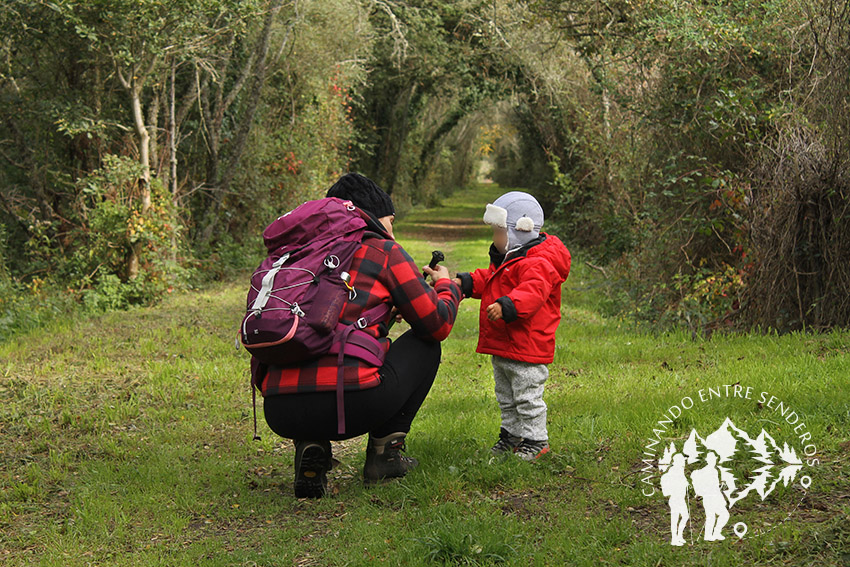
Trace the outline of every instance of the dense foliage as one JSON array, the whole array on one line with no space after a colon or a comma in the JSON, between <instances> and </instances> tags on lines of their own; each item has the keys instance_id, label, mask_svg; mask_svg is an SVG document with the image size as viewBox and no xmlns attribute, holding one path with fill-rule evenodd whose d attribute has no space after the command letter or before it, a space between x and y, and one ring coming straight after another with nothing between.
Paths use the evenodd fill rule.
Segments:
<instances>
[{"instance_id":1,"label":"dense foliage","mask_svg":"<svg viewBox=\"0 0 850 567\"><path fill-rule=\"evenodd\" d=\"M391 190L400 209L431 202L485 174L505 186L527 187L546 204L550 229L559 231L605 274L612 307L653 322L686 324L696 331L744 324L783 329L850 324L848 185L850 7L836 0L574 0L485 1L387 0L96 0L11 0L0 6L0 295L0 335L39 317L31 306L80 304L97 311L151 301L171 290L253 263L258 232L277 213L318 195L342 172L356 168Z\"/></svg>"}]
</instances>

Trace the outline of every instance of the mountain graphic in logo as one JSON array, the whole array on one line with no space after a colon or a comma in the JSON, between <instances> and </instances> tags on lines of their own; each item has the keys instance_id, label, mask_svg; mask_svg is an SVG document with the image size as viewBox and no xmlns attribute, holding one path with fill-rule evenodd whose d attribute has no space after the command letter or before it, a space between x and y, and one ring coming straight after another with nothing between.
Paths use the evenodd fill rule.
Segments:
<instances>
[{"instance_id":1,"label":"mountain graphic in logo","mask_svg":"<svg viewBox=\"0 0 850 567\"><path fill-rule=\"evenodd\" d=\"M723 491L731 506L755 490L763 500L772 492L781 480L786 487L792 482L803 465L795 450L786 443L780 448L772 436L763 429L754 439L745 431L735 426L731 419L727 418L717 430L702 438L696 430L692 430L682 448L688 465L699 463L707 452L712 451L717 455L721 480L726 485ZM760 465L752 469L756 476L746 479L736 478L732 469L722 465L739 459L750 459ZM662 473L666 472L671 463L672 456L677 450L675 444L671 442L657 463Z\"/></svg>"},{"instance_id":2,"label":"mountain graphic in logo","mask_svg":"<svg viewBox=\"0 0 850 567\"><path fill-rule=\"evenodd\" d=\"M737 502L756 492L763 501L781 482L787 487L796 477L804 465L795 450L785 442L781 448L763 428L755 438L726 418L719 428L703 437L693 428L679 450L673 441L665 449L657 464L661 473L661 486L663 494L668 497L674 521L671 525L674 545L684 545L683 531L689 517L686 499L690 491L701 499L706 512L705 541L723 540L722 529L729 518L729 510Z\"/></svg>"}]
</instances>

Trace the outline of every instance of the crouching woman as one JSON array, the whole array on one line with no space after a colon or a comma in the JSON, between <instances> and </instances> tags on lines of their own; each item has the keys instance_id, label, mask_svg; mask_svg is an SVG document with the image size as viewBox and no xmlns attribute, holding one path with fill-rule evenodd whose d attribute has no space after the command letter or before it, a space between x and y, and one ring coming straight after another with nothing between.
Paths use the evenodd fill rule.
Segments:
<instances>
[{"instance_id":1,"label":"crouching woman","mask_svg":"<svg viewBox=\"0 0 850 567\"><path fill-rule=\"evenodd\" d=\"M430 390L437 372L441 356L440 342L450 334L462 295L445 267L423 268L432 279L433 287L427 284L416 264L393 237L394 208L390 197L371 180L358 174L347 174L331 187L326 196L352 201L367 224L367 234L354 257L349 271L355 294L342 311L340 322L349 326L362 318L364 313L372 313L383 304L393 308L383 319L365 328L366 332L388 345L388 325L392 317L404 318L411 328L390 345L382 366L376 367L354 357L344 357L344 433L339 433L336 388L339 366L337 353L288 367L252 365L255 383L260 383L266 422L275 433L295 442L295 470L294 489L296 497L321 497L327 493L327 474L332 462L330 441L348 439L369 433L363 476L367 484L403 476L418 464L416 460L402 454L411 424Z\"/></svg>"}]
</instances>

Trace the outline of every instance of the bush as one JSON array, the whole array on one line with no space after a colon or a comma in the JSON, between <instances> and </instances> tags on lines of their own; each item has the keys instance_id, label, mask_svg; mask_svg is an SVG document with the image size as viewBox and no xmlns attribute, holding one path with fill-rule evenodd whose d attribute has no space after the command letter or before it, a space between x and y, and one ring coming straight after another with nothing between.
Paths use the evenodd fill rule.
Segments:
<instances>
[{"instance_id":1,"label":"bush","mask_svg":"<svg viewBox=\"0 0 850 567\"><path fill-rule=\"evenodd\" d=\"M4 225L0 225L0 343L18 334L43 326L59 314L71 311L76 308L76 298L74 294L61 291L39 278L33 278L27 286L12 278L6 264L5 254L6 232Z\"/></svg>"},{"instance_id":2,"label":"bush","mask_svg":"<svg viewBox=\"0 0 850 567\"><path fill-rule=\"evenodd\" d=\"M850 262L850 161L845 153L830 151L822 142L823 137L809 128L799 127L783 132L754 177L759 181L753 192L754 198L750 207L752 218L751 236L755 267L748 281L746 317L750 323L764 327L783 329L823 328L850 325Z\"/></svg>"},{"instance_id":3,"label":"bush","mask_svg":"<svg viewBox=\"0 0 850 567\"><path fill-rule=\"evenodd\" d=\"M115 310L123 310L135 305L140 305L152 302L152 298L159 298L165 291L161 282L150 281L150 274L145 272L135 279L123 283L115 274L108 274L98 279L97 283L91 288L82 291L82 302L88 312L94 314L102 313Z\"/></svg>"},{"instance_id":4,"label":"bush","mask_svg":"<svg viewBox=\"0 0 850 567\"><path fill-rule=\"evenodd\" d=\"M197 274L201 281L217 281L255 269L265 256L265 248L263 244L260 230L254 236L246 238L246 242L238 242L231 234L223 234L214 244L196 249L197 259L195 263Z\"/></svg>"},{"instance_id":5,"label":"bush","mask_svg":"<svg viewBox=\"0 0 850 567\"><path fill-rule=\"evenodd\" d=\"M60 315L74 312L78 307L76 294L45 283L44 281L36 278L28 285L23 285L9 278L0 277L0 342L8 340L16 335L28 332L46 325Z\"/></svg>"},{"instance_id":6,"label":"bush","mask_svg":"<svg viewBox=\"0 0 850 567\"><path fill-rule=\"evenodd\" d=\"M81 309L91 314L156 302L170 287L183 287L194 279L192 269L186 267L185 253L178 238L183 229L175 224L176 215L160 183L152 182L152 205L147 213L142 214L136 196L141 171L137 163L129 158L106 155L101 168L80 179L73 186L76 197L64 223L72 228L62 228L53 221L34 221L29 227L30 236L22 251L33 272L16 280L5 266L5 228L0 225L0 341L17 332L30 330L44 324L57 314ZM127 279L127 260L132 246L139 244L144 252L139 277Z\"/></svg>"}]
</instances>

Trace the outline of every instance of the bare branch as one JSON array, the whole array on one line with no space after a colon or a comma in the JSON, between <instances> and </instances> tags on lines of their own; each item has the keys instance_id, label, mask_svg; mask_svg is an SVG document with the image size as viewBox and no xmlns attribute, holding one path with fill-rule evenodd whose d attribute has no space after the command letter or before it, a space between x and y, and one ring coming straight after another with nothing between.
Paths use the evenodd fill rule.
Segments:
<instances>
[{"instance_id":1,"label":"bare branch","mask_svg":"<svg viewBox=\"0 0 850 567\"><path fill-rule=\"evenodd\" d=\"M256 59L256 52L252 52L248 58L239 76L228 94L221 103L220 114L223 115L228 110L242 90L254 67Z\"/></svg>"},{"instance_id":2,"label":"bare branch","mask_svg":"<svg viewBox=\"0 0 850 567\"><path fill-rule=\"evenodd\" d=\"M124 88L129 90L131 87L130 83L124 75L124 73L121 68L120 64L116 61L115 66L116 72L120 82Z\"/></svg>"},{"instance_id":3,"label":"bare branch","mask_svg":"<svg viewBox=\"0 0 850 567\"><path fill-rule=\"evenodd\" d=\"M158 55L153 55L149 63L146 68L139 76L138 82L142 87L146 81L148 76L152 73L159 59Z\"/></svg>"},{"instance_id":4,"label":"bare branch","mask_svg":"<svg viewBox=\"0 0 850 567\"><path fill-rule=\"evenodd\" d=\"M390 21L391 27L390 35L394 41L394 45L393 56L396 58L397 64L400 68L402 62L407 58L407 52L409 48L409 44L406 38L406 27L404 23L400 21L393 11L391 4L388 0L372 0L372 4L378 9L386 13Z\"/></svg>"},{"instance_id":5,"label":"bare branch","mask_svg":"<svg viewBox=\"0 0 850 567\"><path fill-rule=\"evenodd\" d=\"M175 120L177 129L182 124L198 97L199 91L199 75L197 67L194 67L193 82L183 97L182 97L180 106L176 113L176 118Z\"/></svg>"},{"instance_id":6,"label":"bare branch","mask_svg":"<svg viewBox=\"0 0 850 567\"><path fill-rule=\"evenodd\" d=\"M9 163L15 167L21 169L26 170L27 168L26 164L18 162L11 157L0 147L0 155ZM12 142L5 140L1 143Z\"/></svg>"}]
</instances>

